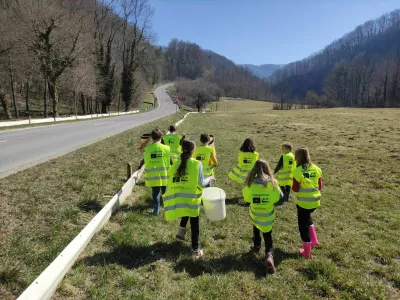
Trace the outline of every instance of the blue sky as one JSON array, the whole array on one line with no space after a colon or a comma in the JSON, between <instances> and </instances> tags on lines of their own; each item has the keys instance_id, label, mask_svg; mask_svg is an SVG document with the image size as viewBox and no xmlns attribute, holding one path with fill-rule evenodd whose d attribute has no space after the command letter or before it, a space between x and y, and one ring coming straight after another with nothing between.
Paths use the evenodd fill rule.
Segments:
<instances>
[{"instance_id":1,"label":"blue sky","mask_svg":"<svg viewBox=\"0 0 400 300\"><path fill-rule=\"evenodd\" d=\"M321 49L328 44L368 20L376 18L385 13L400 8L400 0L149 0L155 11L153 22L153 30L156 34L158 45L167 45L172 38L176 38L197 43L203 48L211 50L227 57L237 63L263 64L267 63L282 64L301 59Z\"/></svg>"}]
</instances>

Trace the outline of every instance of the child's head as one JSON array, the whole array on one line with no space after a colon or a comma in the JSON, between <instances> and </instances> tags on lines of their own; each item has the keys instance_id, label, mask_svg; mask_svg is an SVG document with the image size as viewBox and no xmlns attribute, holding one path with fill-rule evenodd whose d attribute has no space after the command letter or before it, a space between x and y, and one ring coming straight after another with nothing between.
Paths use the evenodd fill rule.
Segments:
<instances>
[{"instance_id":1,"label":"child's head","mask_svg":"<svg viewBox=\"0 0 400 300\"><path fill-rule=\"evenodd\" d=\"M309 153L309 150L305 147L300 147L302 148L298 148L295 152L295 157L297 166L307 166L311 164L312 164Z\"/></svg>"},{"instance_id":2,"label":"child's head","mask_svg":"<svg viewBox=\"0 0 400 300\"><path fill-rule=\"evenodd\" d=\"M292 151L292 146L291 144L286 142L286 144L285 142L282 146L282 152L284 153L288 153Z\"/></svg>"},{"instance_id":3,"label":"child's head","mask_svg":"<svg viewBox=\"0 0 400 300\"><path fill-rule=\"evenodd\" d=\"M177 170L177 175L180 176L180 177L185 175L186 165L187 167L187 162L192 156L195 150L196 146L194 142L189 140L183 140L182 143L182 151L180 164Z\"/></svg>"},{"instance_id":4,"label":"child's head","mask_svg":"<svg viewBox=\"0 0 400 300\"><path fill-rule=\"evenodd\" d=\"M161 131L162 130L156 129L151 132L151 137L154 142L158 142L162 140L163 135Z\"/></svg>"},{"instance_id":5,"label":"child's head","mask_svg":"<svg viewBox=\"0 0 400 300\"><path fill-rule=\"evenodd\" d=\"M240 149L241 152L255 152L256 148L254 143L252 139L250 138L246 138L242 145Z\"/></svg>"},{"instance_id":6,"label":"child's head","mask_svg":"<svg viewBox=\"0 0 400 300\"><path fill-rule=\"evenodd\" d=\"M209 143L211 139L210 140L210 135L208 134L201 134L200 137L200 142L203 144L207 144Z\"/></svg>"},{"instance_id":7,"label":"child's head","mask_svg":"<svg viewBox=\"0 0 400 300\"><path fill-rule=\"evenodd\" d=\"M177 127L174 125L170 125L169 129L170 133L175 133L177 131Z\"/></svg>"},{"instance_id":8,"label":"child's head","mask_svg":"<svg viewBox=\"0 0 400 300\"><path fill-rule=\"evenodd\" d=\"M246 179L246 184L249 188L253 182L254 178L259 178L263 183L264 186L267 186L268 182L270 182L275 186L277 185L276 182L273 177L273 174L269 165L265 160L257 160L253 168L250 172Z\"/></svg>"}]
</instances>

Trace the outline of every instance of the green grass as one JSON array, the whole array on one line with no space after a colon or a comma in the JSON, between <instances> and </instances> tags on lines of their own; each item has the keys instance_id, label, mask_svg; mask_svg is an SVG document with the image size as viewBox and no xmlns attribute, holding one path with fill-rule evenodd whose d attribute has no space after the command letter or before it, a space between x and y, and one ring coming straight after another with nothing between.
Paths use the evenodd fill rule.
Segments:
<instances>
[{"instance_id":1,"label":"green grass","mask_svg":"<svg viewBox=\"0 0 400 300\"><path fill-rule=\"evenodd\" d=\"M136 168L142 157L138 149L141 134L149 131L157 126L166 130L170 124L174 123L185 114L180 113L175 115L161 119L125 132L76 151L64 156L1 179L0 186L0 299L14 299L42 272L89 221L96 213L122 186L126 179L126 163L131 161Z\"/></svg>"},{"instance_id":2,"label":"green grass","mask_svg":"<svg viewBox=\"0 0 400 300\"><path fill-rule=\"evenodd\" d=\"M191 115L183 124L179 131L189 132L189 137L196 140L202 132L214 134L220 167L216 170L217 184L227 192L227 217L223 222L211 223L202 213L200 224L202 246L205 252L205 258L197 261L190 258L190 241L179 243L174 240L178 222L167 223L162 215L154 218L147 213L151 206L150 191L140 183L126 205L119 210L102 232L97 235L64 280L57 292L55 299L314 299L328 298L347 299L398 299L400 286L400 227L397 196L400 192L400 126L398 109L348 109L273 111L268 108L255 108L247 102L231 104L249 109L236 112L237 108L208 114ZM247 207L243 205L240 186L228 180L227 175L236 162L238 150L243 140L249 136L253 137L261 156L275 166L280 155L281 143L291 141L295 148L304 145L309 147L313 161L323 169L325 186L323 192L322 206L313 214L321 246L314 250L311 262L297 255L301 242L297 229L296 208L292 201L276 208L276 220L273 231L277 274L265 277L262 254L255 256L247 253L251 244L252 230Z\"/></svg>"},{"instance_id":3,"label":"green grass","mask_svg":"<svg viewBox=\"0 0 400 300\"><path fill-rule=\"evenodd\" d=\"M150 93L145 93L144 97L143 98L143 102L139 109L140 110L148 109L153 108L154 99L152 94Z\"/></svg>"}]
</instances>

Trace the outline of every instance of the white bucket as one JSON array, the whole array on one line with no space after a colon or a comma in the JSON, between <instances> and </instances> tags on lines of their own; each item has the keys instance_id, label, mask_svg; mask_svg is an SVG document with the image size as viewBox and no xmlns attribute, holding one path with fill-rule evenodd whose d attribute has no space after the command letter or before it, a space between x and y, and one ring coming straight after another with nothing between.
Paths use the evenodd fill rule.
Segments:
<instances>
[{"instance_id":1,"label":"white bucket","mask_svg":"<svg viewBox=\"0 0 400 300\"><path fill-rule=\"evenodd\" d=\"M204 207L205 213L208 219L212 221L218 221L222 220L226 217L226 213L225 200L226 196L225 191L217 187L204 188L203 192L202 199Z\"/></svg>"}]
</instances>

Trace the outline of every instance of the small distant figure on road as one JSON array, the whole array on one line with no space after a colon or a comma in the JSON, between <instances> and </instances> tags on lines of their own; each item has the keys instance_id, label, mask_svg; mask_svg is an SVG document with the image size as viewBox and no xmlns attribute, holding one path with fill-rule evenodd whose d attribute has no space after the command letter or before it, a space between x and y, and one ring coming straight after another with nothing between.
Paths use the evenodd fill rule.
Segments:
<instances>
[{"instance_id":1,"label":"small distant figure on road","mask_svg":"<svg viewBox=\"0 0 400 300\"><path fill-rule=\"evenodd\" d=\"M289 143L284 143L282 146L282 155L273 173L276 174L276 178L278 181L281 189L284 195L281 200L282 202L286 201L287 203L289 200L290 193L293 183L293 171L295 170L296 166L295 156L292 152L292 145Z\"/></svg>"},{"instance_id":2,"label":"small distant figure on road","mask_svg":"<svg viewBox=\"0 0 400 300\"><path fill-rule=\"evenodd\" d=\"M243 191L244 200L250 204L249 212L253 225L253 246L251 249L252 252L257 253L261 250L261 236L260 232L262 232L265 244L265 252L266 258L265 263L267 272L271 274L275 272L275 268L274 264L273 255L272 227L275 217L274 206L279 200L282 194L278 183L274 178L271 170L267 162L263 160L257 160L253 168L248 175L245 181L246 185Z\"/></svg>"},{"instance_id":3,"label":"small distant figure on road","mask_svg":"<svg viewBox=\"0 0 400 300\"><path fill-rule=\"evenodd\" d=\"M203 252L200 248L199 236L200 236L199 222L200 206L202 197L203 187L209 185L211 181L216 180L212 175L207 178L203 178L203 167L202 163L192 158L196 150L196 144L189 140L182 141L182 150L181 159L173 164L168 172L168 181L166 193L163 196L166 221L172 221L181 218L180 226L176 238L180 240L185 240L187 224L190 218L191 230L192 255L197 258L203 256Z\"/></svg>"},{"instance_id":4,"label":"small distant figure on road","mask_svg":"<svg viewBox=\"0 0 400 300\"><path fill-rule=\"evenodd\" d=\"M144 160L145 164L145 182L146 186L152 188L153 207L152 214L157 215L159 214L161 198L163 193L165 193L167 181L168 169L170 165L170 147L162 144L161 143L163 135L159 129L151 131L151 138L153 143L145 148Z\"/></svg>"},{"instance_id":5,"label":"small distant figure on road","mask_svg":"<svg viewBox=\"0 0 400 300\"><path fill-rule=\"evenodd\" d=\"M307 260L311 258L311 247L319 245L319 243L313 221L311 217L311 214L320 204L322 185L322 171L318 166L311 162L309 151L307 148L303 147L295 150L295 156L297 167L294 171L293 176L293 191L296 195L297 199L296 200L299 230L301 238L303 242L303 247L300 251L300 254L304 256Z\"/></svg>"},{"instance_id":6,"label":"small distant figure on road","mask_svg":"<svg viewBox=\"0 0 400 300\"><path fill-rule=\"evenodd\" d=\"M244 183L249 173L253 168L255 163L259 158L259 154L256 150L254 142L251 138L246 138L241 147L240 146L240 151L238 157L238 165L228 174L229 178L238 183Z\"/></svg>"}]
</instances>

